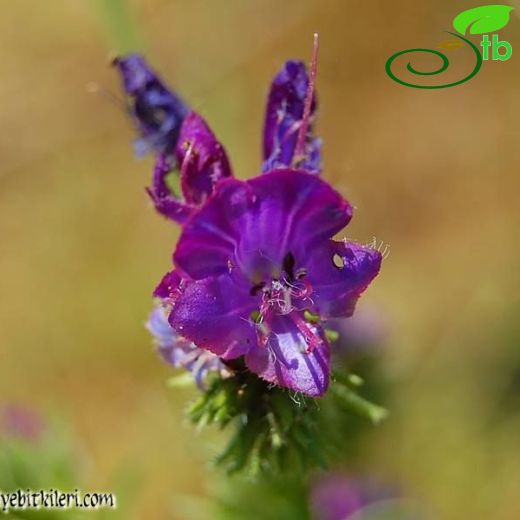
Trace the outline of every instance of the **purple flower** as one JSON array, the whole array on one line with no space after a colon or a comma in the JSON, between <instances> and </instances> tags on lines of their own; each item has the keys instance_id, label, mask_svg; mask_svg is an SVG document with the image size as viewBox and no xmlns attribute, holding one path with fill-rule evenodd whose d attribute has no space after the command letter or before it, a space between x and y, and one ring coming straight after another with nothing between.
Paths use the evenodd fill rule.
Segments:
<instances>
[{"instance_id":1,"label":"purple flower","mask_svg":"<svg viewBox=\"0 0 520 520\"><path fill-rule=\"evenodd\" d=\"M149 193L158 211L184 226L173 257L174 269L164 277L153 294L171 308L168 319L175 334L167 343L169 351L202 349L228 361L243 356L248 368L266 381L316 397L325 394L330 379L330 352L322 324L328 319L350 316L359 297L380 270L381 253L353 242L332 240L348 223L353 215L350 204L317 175L320 170L320 141L313 136L311 123L316 106L314 89L317 64L317 37L309 76L302 62L288 61L273 82L267 105L264 132L264 174L244 182L233 178L225 151L203 119L193 112L185 116L173 141L159 153ZM147 84L155 85L158 80L139 57L138 66L122 69L126 89L131 95L134 90L147 99ZM176 166L180 171L180 189L175 194L168 177ZM131 56L118 61L133 64L136 57Z\"/></svg>"},{"instance_id":2,"label":"purple flower","mask_svg":"<svg viewBox=\"0 0 520 520\"><path fill-rule=\"evenodd\" d=\"M193 343L177 334L172 328L168 322L166 309L161 306L157 306L152 312L147 323L147 327L154 337L158 352L165 362L177 368L183 367L192 373L199 388L204 388L204 381L209 372L217 372L224 377L230 375L229 371L219 358L214 354L205 350L196 347Z\"/></svg>"},{"instance_id":3,"label":"purple flower","mask_svg":"<svg viewBox=\"0 0 520 520\"><path fill-rule=\"evenodd\" d=\"M126 93L134 99L134 115L139 127L141 138L138 142L138 148L155 150L157 154L152 184L147 190L158 212L170 219L182 224L197 207L203 203L212 192L214 186L220 179L231 175L231 168L225 151L201 116L189 109L176 95L166 88L141 56L134 54L119 58L115 62L121 73ZM169 174L180 175L180 193L175 193L168 181Z\"/></svg>"},{"instance_id":4,"label":"purple flower","mask_svg":"<svg viewBox=\"0 0 520 520\"><path fill-rule=\"evenodd\" d=\"M127 56L116 58L113 63L120 71L125 91L133 100L132 113L139 130L140 137L135 144L136 153L140 156L152 150L159 153L172 151L176 142L182 123L189 111L181 99L168 89L157 76L147 65L143 57L137 54L131 54Z\"/></svg>"},{"instance_id":5,"label":"purple flower","mask_svg":"<svg viewBox=\"0 0 520 520\"><path fill-rule=\"evenodd\" d=\"M27 441L34 442L38 441L41 437L45 429L45 424L42 418L35 411L16 405L7 405L0 409L0 435L5 435L11 437L16 437Z\"/></svg>"},{"instance_id":6,"label":"purple flower","mask_svg":"<svg viewBox=\"0 0 520 520\"><path fill-rule=\"evenodd\" d=\"M341 474L330 473L323 476L316 481L311 489L310 506L312 517L317 520L346 520L366 503L366 499L362 496L362 492L357 482Z\"/></svg>"},{"instance_id":7,"label":"purple flower","mask_svg":"<svg viewBox=\"0 0 520 520\"><path fill-rule=\"evenodd\" d=\"M169 319L173 328L198 346L209 350L226 360L244 356L249 369L268 381L314 396L322 395L327 390L329 379L329 348L321 324L315 320L308 320L306 311L323 318L351 315L357 299L379 271L381 259L380 252L346 241L335 241L331 238L348 223L352 214L351 206L323 180L304 171L286 169L273 171L245 182L229 178L220 182L204 206L186 223L174 254L174 263L177 269L170 290L173 306Z\"/></svg>"},{"instance_id":8,"label":"purple flower","mask_svg":"<svg viewBox=\"0 0 520 520\"><path fill-rule=\"evenodd\" d=\"M350 477L341 473L330 472L316 479L312 485L310 497L311 518L318 520L345 520L357 518L365 518L365 515L356 515L372 505L386 503L398 497L397 491L369 480ZM394 517L404 519L404 516Z\"/></svg>"}]
</instances>

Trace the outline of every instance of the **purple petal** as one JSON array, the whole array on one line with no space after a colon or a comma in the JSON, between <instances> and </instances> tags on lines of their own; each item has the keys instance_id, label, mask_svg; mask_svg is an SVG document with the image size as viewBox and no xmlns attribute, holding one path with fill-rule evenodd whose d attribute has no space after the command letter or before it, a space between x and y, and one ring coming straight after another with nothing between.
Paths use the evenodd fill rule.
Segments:
<instances>
[{"instance_id":1,"label":"purple petal","mask_svg":"<svg viewBox=\"0 0 520 520\"><path fill-rule=\"evenodd\" d=\"M242 233L238 254L242 264L252 273L259 260L267 259L275 270L283 265L283 258L290 252L294 255L297 264L301 264L311 251L324 240L329 239L347 225L352 215L352 209L348 202L327 183L316 176L297 170L286 169L271 172L248 181L257 202L253 209L248 212L242 220L240 228Z\"/></svg>"},{"instance_id":2,"label":"purple petal","mask_svg":"<svg viewBox=\"0 0 520 520\"><path fill-rule=\"evenodd\" d=\"M181 284L181 279L177 272L174 270L167 273L162 279L154 291L153 296L157 297L162 299L171 298L175 290L178 289Z\"/></svg>"},{"instance_id":3,"label":"purple petal","mask_svg":"<svg viewBox=\"0 0 520 520\"><path fill-rule=\"evenodd\" d=\"M331 240L324 246L315 251L310 258L308 264L308 281L313 287L312 298L314 302L313 311L324 317L344 317L351 316L358 298L379 272L382 260L382 256L380 252L369 247L346 241L337 242Z\"/></svg>"},{"instance_id":4,"label":"purple petal","mask_svg":"<svg viewBox=\"0 0 520 520\"><path fill-rule=\"evenodd\" d=\"M395 486L359 475L351 476L337 472L329 472L311 479L311 485L309 501L311 516L313 520L347 520L375 518L382 519L400 519L398 520L425 518L411 501L401 498L401 492Z\"/></svg>"},{"instance_id":5,"label":"purple petal","mask_svg":"<svg viewBox=\"0 0 520 520\"><path fill-rule=\"evenodd\" d=\"M209 372L218 372L222 376L228 376L229 372L218 356L212 353L197 347L194 343L177 334L168 321L167 310L161 306L157 306L152 312L146 325L148 329L154 337L158 352L163 360L167 363L177 368L183 367L192 373L198 386L204 390L204 379Z\"/></svg>"},{"instance_id":6,"label":"purple petal","mask_svg":"<svg viewBox=\"0 0 520 520\"><path fill-rule=\"evenodd\" d=\"M193 278L199 279L211 276L217 276L228 272L235 267L235 252L240 241L240 220L253 206L255 201L253 192L245 182L230 178L220 182L211 198L207 202L185 225L174 254L174 262L179 269Z\"/></svg>"},{"instance_id":7,"label":"purple petal","mask_svg":"<svg viewBox=\"0 0 520 520\"><path fill-rule=\"evenodd\" d=\"M320 337L320 342L309 352L307 339L289 315L276 315L270 324L271 332L265 347L258 347L253 349L246 355L245 360L248 368L266 381L315 397L322 396L328 388L330 376L330 353L329 346L324 338L320 329L313 327L313 332Z\"/></svg>"},{"instance_id":8,"label":"purple petal","mask_svg":"<svg viewBox=\"0 0 520 520\"><path fill-rule=\"evenodd\" d=\"M227 179L220 182L211 198L187 223L179 240L174 257L175 264L184 272L196 279L217 275L238 267L251 278L256 278L279 271L288 252L292 252L299 263L308 256L309 252L322 241L330 238L348 223L352 214L351 206L324 181L317 177L301 171L287 169L275 171L244 182L233 179Z\"/></svg>"},{"instance_id":9,"label":"purple petal","mask_svg":"<svg viewBox=\"0 0 520 520\"><path fill-rule=\"evenodd\" d=\"M169 317L170 323L177 333L193 342L199 347L209 350L224 359L231 359L241 356L257 344L255 325L250 318L251 313L258 307L258 303L249 293L247 287L243 287L239 284L229 275L225 274L217 278L209 278L197 281L186 281Z\"/></svg>"},{"instance_id":10,"label":"purple petal","mask_svg":"<svg viewBox=\"0 0 520 520\"><path fill-rule=\"evenodd\" d=\"M168 89L154 72L148 66L143 57L137 54L130 54L114 60L114 65L119 69L122 79L125 92L133 99L132 114L136 121L141 138L136 145L136 149L142 151L153 150L158 153L172 152L177 140L181 125L189 110L181 99Z\"/></svg>"},{"instance_id":11,"label":"purple petal","mask_svg":"<svg viewBox=\"0 0 520 520\"><path fill-rule=\"evenodd\" d=\"M188 204L199 205L205 201L213 191L215 184L222 178L232 176L231 169L225 150L208 126L204 119L195 112L191 112L184 120L176 148L176 157L181 173L181 185L184 198Z\"/></svg>"},{"instance_id":12,"label":"purple petal","mask_svg":"<svg viewBox=\"0 0 520 520\"><path fill-rule=\"evenodd\" d=\"M263 172L267 172L273 169L294 166L294 155L298 136L298 132L304 112L304 107L309 79L305 64L299 61L287 61L281 70L273 80L268 98L264 128L264 141L263 145L264 157ZM315 174L321 172L321 160L320 151L321 141L313 136L311 123L308 130L305 146L304 157L298 164L299 168ZM316 109L316 96L311 107L311 118Z\"/></svg>"},{"instance_id":13,"label":"purple petal","mask_svg":"<svg viewBox=\"0 0 520 520\"><path fill-rule=\"evenodd\" d=\"M170 346L176 339L177 335L168 322L165 309L161 306L157 306L153 310L146 325L146 327L155 338L159 346L164 347Z\"/></svg>"},{"instance_id":14,"label":"purple petal","mask_svg":"<svg viewBox=\"0 0 520 520\"><path fill-rule=\"evenodd\" d=\"M183 224L197 207L203 203L213 191L215 184L222 178L231 176L231 169L224 148L216 139L204 120L196 112L191 112L184 120L175 150L175 156L180 172L180 181L182 194L174 194L167 182L167 176L172 175L179 175L178 171L174 172L175 166L173 158L165 153L159 155L154 168L154 173L151 187L147 189L157 211L166 217L178 223Z\"/></svg>"},{"instance_id":15,"label":"purple petal","mask_svg":"<svg viewBox=\"0 0 520 520\"><path fill-rule=\"evenodd\" d=\"M154 167L154 172L152 181L152 185L147 191L154 204L157 211L165 217L182 225L192 213L195 207L182 201L173 194L166 181L167 176L172 172L172 168L171 159L165 154L160 154Z\"/></svg>"},{"instance_id":16,"label":"purple petal","mask_svg":"<svg viewBox=\"0 0 520 520\"><path fill-rule=\"evenodd\" d=\"M341 474L335 473L329 473L316 480L311 489L310 502L310 507L312 514L312 518L316 520L345 520L367 503L363 491L357 482Z\"/></svg>"}]
</instances>

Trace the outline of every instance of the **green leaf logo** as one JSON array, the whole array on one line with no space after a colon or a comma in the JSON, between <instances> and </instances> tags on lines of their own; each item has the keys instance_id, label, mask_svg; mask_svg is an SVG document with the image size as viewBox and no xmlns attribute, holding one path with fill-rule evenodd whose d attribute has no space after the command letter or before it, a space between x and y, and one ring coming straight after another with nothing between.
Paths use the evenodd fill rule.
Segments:
<instances>
[{"instance_id":1,"label":"green leaf logo","mask_svg":"<svg viewBox=\"0 0 520 520\"><path fill-rule=\"evenodd\" d=\"M469 34L481 34L494 32L504 27L508 24L512 7L503 5L488 5L474 8L464 11L456 16L453 21L453 27L461 34L465 35L469 27Z\"/></svg>"}]
</instances>

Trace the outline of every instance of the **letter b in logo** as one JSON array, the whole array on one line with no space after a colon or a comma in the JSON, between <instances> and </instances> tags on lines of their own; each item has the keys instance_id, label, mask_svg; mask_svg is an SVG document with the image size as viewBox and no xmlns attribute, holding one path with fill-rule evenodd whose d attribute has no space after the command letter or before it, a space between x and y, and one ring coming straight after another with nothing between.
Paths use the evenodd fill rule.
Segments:
<instances>
[{"instance_id":1,"label":"letter b in logo","mask_svg":"<svg viewBox=\"0 0 520 520\"><path fill-rule=\"evenodd\" d=\"M512 46L509 42L505 41L498 41L498 34L493 34L492 39L492 59L496 61L496 60L505 61L509 59L512 55ZM501 52L500 48L501 49L505 49L505 51Z\"/></svg>"}]
</instances>

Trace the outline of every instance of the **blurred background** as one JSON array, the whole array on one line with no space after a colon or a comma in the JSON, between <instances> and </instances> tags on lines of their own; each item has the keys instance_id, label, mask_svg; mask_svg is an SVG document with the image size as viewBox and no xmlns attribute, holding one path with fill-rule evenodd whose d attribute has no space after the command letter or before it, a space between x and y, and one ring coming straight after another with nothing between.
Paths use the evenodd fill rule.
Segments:
<instances>
[{"instance_id":1,"label":"blurred background","mask_svg":"<svg viewBox=\"0 0 520 520\"><path fill-rule=\"evenodd\" d=\"M152 304L151 291L168 267L178 229L155 214L144 191L150 176L152 157L137 161L132 150L133 129L123 110L106 96L91 93L93 83L120 96L119 79L109 65L110 56L137 43L161 76L204 116L227 148L237 176L244 178L258 174L265 97L272 77L287 58L309 59L313 32L320 32L318 133L324 138L325 177L358 208L346 236L365 242L375 237L391 248L381 273L362 300L358 310L376 309L387 325L385 347L378 356L389 385L390 418L366 436L364 465L382 478L395 481L439 519L491 518L496 520L520 518L520 428L519 213L518 208L520 149L520 18L514 14L499 36L513 44L513 57L507 62L485 62L477 77L458 87L431 91L402 87L385 76L384 64L392 53L414 47L434 48L446 38L455 14L480 4L472 1L276 1L128 0L126 20L116 16L121 2L68 0L3 2L0 20L1 79L0 84L0 349L0 403L17 403L67 423L77 449L88 454L88 464L81 458L82 488L110 491L121 473L136 482L128 518L186 518L175 496L204 496L213 474L209 462L219 441L207 432L196 435L183 418L183 409L193 392L167 389L164 381L172 372L157 359L144 324ZM461 77L472 67L471 54L453 49L452 77ZM420 58L417 67L436 63Z\"/></svg>"}]
</instances>

